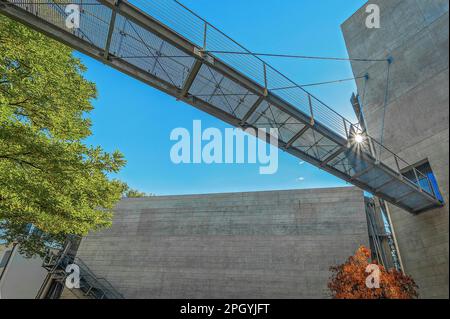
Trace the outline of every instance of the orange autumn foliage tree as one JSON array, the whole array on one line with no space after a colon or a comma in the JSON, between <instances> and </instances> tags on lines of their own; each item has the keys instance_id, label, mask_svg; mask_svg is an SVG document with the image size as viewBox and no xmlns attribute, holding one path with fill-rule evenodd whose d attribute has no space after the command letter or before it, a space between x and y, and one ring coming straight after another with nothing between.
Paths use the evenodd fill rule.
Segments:
<instances>
[{"instance_id":1,"label":"orange autumn foliage tree","mask_svg":"<svg viewBox=\"0 0 450 319\"><path fill-rule=\"evenodd\" d=\"M376 262L370 262L371 251L362 245L353 256L349 257L345 264L334 266L330 268L332 275L328 287L332 293L332 297L336 299L413 299L418 298L417 288L418 287L412 278L396 270L387 270ZM379 269L379 288L369 288L366 284L366 280L371 273L366 272L367 266L375 263Z\"/></svg>"}]
</instances>

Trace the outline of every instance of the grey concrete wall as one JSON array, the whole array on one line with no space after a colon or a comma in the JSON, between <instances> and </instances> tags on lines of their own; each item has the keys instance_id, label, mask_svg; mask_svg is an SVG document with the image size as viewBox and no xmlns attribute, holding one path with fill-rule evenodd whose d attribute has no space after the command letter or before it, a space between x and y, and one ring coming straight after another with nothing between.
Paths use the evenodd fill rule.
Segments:
<instances>
[{"instance_id":1,"label":"grey concrete wall","mask_svg":"<svg viewBox=\"0 0 450 319\"><path fill-rule=\"evenodd\" d=\"M123 200L118 204L112 228L86 237L81 243L78 255L96 275L103 276L127 298L319 298L328 297L327 286L330 265L344 262L361 245L368 245L368 236L362 191L355 188L326 189L162 197Z\"/></svg>"},{"instance_id":2,"label":"grey concrete wall","mask_svg":"<svg viewBox=\"0 0 450 319\"><path fill-rule=\"evenodd\" d=\"M385 118L383 115L386 86L387 63L383 62L366 63L356 62L352 64L354 74L359 75L368 72L370 78L364 91L365 84L363 80L358 82L358 88L364 102L364 112L370 135L380 140L383 118L385 119L384 144L412 164L428 159L435 174L444 199L448 204L449 196L449 89L448 49L449 41L449 31L448 0L377 0L368 2L379 5L381 12L381 29L368 29L365 25L367 14L364 6L345 22L342 27L350 57L379 59L393 56ZM411 274L420 286L420 293L423 298L449 298L448 262L449 252L449 206L414 216L390 205L391 216L404 266L407 273Z\"/></svg>"}]
</instances>

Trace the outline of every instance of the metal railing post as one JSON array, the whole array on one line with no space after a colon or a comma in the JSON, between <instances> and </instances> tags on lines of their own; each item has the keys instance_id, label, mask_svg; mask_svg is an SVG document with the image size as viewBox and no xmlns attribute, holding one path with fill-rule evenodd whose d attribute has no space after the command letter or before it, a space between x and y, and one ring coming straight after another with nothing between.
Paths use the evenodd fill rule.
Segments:
<instances>
[{"instance_id":1,"label":"metal railing post","mask_svg":"<svg viewBox=\"0 0 450 319\"><path fill-rule=\"evenodd\" d=\"M313 110L312 99L310 94L308 94L308 98L309 106L311 117L311 123L310 121L311 126L314 126L315 124L314 114Z\"/></svg>"},{"instance_id":2,"label":"metal railing post","mask_svg":"<svg viewBox=\"0 0 450 319\"><path fill-rule=\"evenodd\" d=\"M267 71L267 67L266 63L263 63L263 67L264 83L264 95L267 96L268 94L268 86Z\"/></svg>"},{"instance_id":3,"label":"metal railing post","mask_svg":"<svg viewBox=\"0 0 450 319\"><path fill-rule=\"evenodd\" d=\"M430 190L431 194L435 197L437 198L437 196L433 186L431 182L429 177L427 176L426 175L427 180Z\"/></svg>"},{"instance_id":4,"label":"metal railing post","mask_svg":"<svg viewBox=\"0 0 450 319\"><path fill-rule=\"evenodd\" d=\"M377 155L376 160L376 164L380 164L381 160L381 158L383 146L380 142L379 145L379 150L376 155Z\"/></svg>"},{"instance_id":5,"label":"metal railing post","mask_svg":"<svg viewBox=\"0 0 450 319\"><path fill-rule=\"evenodd\" d=\"M402 175L399 163L398 158L395 154L394 157L395 161L397 169L397 170L401 178L403 179L403 175Z\"/></svg>"},{"instance_id":6,"label":"metal railing post","mask_svg":"<svg viewBox=\"0 0 450 319\"><path fill-rule=\"evenodd\" d=\"M206 22L204 22L204 26L203 43L203 50L206 51L207 49L207 39L208 23Z\"/></svg>"},{"instance_id":7,"label":"metal railing post","mask_svg":"<svg viewBox=\"0 0 450 319\"><path fill-rule=\"evenodd\" d=\"M120 4L121 0L115 0L114 5L114 9L112 10L107 37L104 50L104 59L107 60L109 59L111 43L112 41L114 31L116 18L117 14L117 10Z\"/></svg>"},{"instance_id":8,"label":"metal railing post","mask_svg":"<svg viewBox=\"0 0 450 319\"><path fill-rule=\"evenodd\" d=\"M373 141L372 137L368 136L367 137L369 145L369 148L372 156L375 158L377 157L376 152Z\"/></svg>"},{"instance_id":9,"label":"metal railing post","mask_svg":"<svg viewBox=\"0 0 450 319\"><path fill-rule=\"evenodd\" d=\"M422 193L423 190L422 187L420 184L420 180L418 176L417 171L414 167L413 169L414 173L417 183L417 185Z\"/></svg>"},{"instance_id":10,"label":"metal railing post","mask_svg":"<svg viewBox=\"0 0 450 319\"><path fill-rule=\"evenodd\" d=\"M344 128L346 136L346 137L349 143L350 143L349 138L350 140L350 136L349 131L347 127L347 123L344 117L343 119Z\"/></svg>"}]
</instances>

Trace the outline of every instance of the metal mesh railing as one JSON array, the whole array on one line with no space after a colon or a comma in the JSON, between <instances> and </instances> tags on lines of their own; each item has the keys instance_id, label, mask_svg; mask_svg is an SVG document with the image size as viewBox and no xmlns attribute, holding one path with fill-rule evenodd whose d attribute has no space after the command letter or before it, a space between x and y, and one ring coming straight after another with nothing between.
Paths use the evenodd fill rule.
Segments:
<instances>
[{"instance_id":1,"label":"metal mesh railing","mask_svg":"<svg viewBox=\"0 0 450 319\"><path fill-rule=\"evenodd\" d=\"M276 69L205 20L175 0L129 0L128 2L192 43L203 51L226 64L236 71L265 89L272 95L291 105L323 127L328 128L332 135L336 135L350 142L356 135L364 135L365 142L358 145L361 151L373 156L379 163L382 159L384 164L418 189L436 197L430 180L427 175L414 168L404 160L361 130L359 124L351 122ZM119 58L181 89L196 59L165 42L149 31L122 16L118 15L115 24L110 51L114 58ZM96 0L7 0L59 27L74 34L101 49L105 49L111 17L111 9ZM257 96L204 65L200 71L192 88L193 95L213 104L234 116L241 118L256 100ZM266 122L280 128L282 140L286 143L302 126L301 122L286 123L295 119L284 118L285 114L273 116L276 108L264 103L255 112L255 116L249 120L254 124ZM316 137L301 150L321 160L325 159L338 146L332 143L328 143L326 137L316 133L323 142L320 146ZM70 3L78 4L82 9L81 28L69 30L64 23L68 14L63 7ZM348 156L341 155L329 165L339 164L347 175L358 173L358 169ZM401 172L406 168L412 169L412 178L404 176ZM224 52L240 52L243 54L228 54Z\"/></svg>"},{"instance_id":2,"label":"metal mesh railing","mask_svg":"<svg viewBox=\"0 0 450 319\"><path fill-rule=\"evenodd\" d=\"M394 166L388 165L400 174L404 168L412 168L415 177L414 181L402 175L401 177L432 196L435 196L434 190L428 177L380 143L360 130L358 124L354 124L317 98L305 90L298 84L260 58L205 20L177 1L157 0L148 1L144 0L132 0L128 2L133 3L177 32L206 51L215 51L244 52L241 54L214 53L214 56L250 78L258 84L266 87L268 91L289 103L341 136L347 139L351 138L351 129L355 129L354 134L364 134L368 142L373 144L372 149L368 148L368 152L379 159L386 158L394 162Z\"/></svg>"},{"instance_id":3,"label":"metal mesh railing","mask_svg":"<svg viewBox=\"0 0 450 319\"><path fill-rule=\"evenodd\" d=\"M276 69L231 38L207 21L176 1L158 0L130 0L129 2L158 20L205 51L242 52L244 54L210 53L210 54L227 64L237 71L243 74L258 84L267 87L268 91L289 103L304 113L314 118L319 122L344 138L348 137L346 130L352 125L351 121L345 118Z\"/></svg>"},{"instance_id":4,"label":"metal mesh railing","mask_svg":"<svg viewBox=\"0 0 450 319\"><path fill-rule=\"evenodd\" d=\"M386 163L390 162L389 165L392 169L393 166L397 172L401 175L404 180L412 184L417 187L421 191L423 191L432 196L437 198L435 190L429 177L424 173L419 170L402 158L377 141L372 139L374 145L375 153L379 160L385 158ZM412 178L410 178L403 173L407 171L411 173Z\"/></svg>"},{"instance_id":5,"label":"metal mesh railing","mask_svg":"<svg viewBox=\"0 0 450 319\"><path fill-rule=\"evenodd\" d=\"M360 127L359 125L350 126L350 136L354 136L359 135L363 137L363 142L358 144L362 151L374 157L376 161L382 163L397 172L402 179L413 185L421 191L425 192L431 196L437 198L435 190L429 177L424 173L419 170L375 139L366 134ZM405 172L410 172L411 178L406 175Z\"/></svg>"}]
</instances>

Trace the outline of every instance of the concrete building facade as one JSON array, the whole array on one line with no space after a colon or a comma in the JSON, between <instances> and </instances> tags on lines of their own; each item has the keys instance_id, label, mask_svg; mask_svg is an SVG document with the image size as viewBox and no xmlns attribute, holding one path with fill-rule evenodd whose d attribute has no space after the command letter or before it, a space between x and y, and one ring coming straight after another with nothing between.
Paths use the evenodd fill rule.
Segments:
<instances>
[{"instance_id":1,"label":"concrete building facade","mask_svg":"<svg viewBox=\"0 0 450 319\"><path fill-rule=\"evenodd\" d=\"M361 245L368 245L368 234L363 192L353 187L346 188L204 195L151 197L139 199L124 199L117 206L112 228L85 237L81 243L77 254L97 276L105 278L126 298L328 298L327 283L330 275L329 267L344 262Z\"/></svg>"},{"instance_id":2,"label":"concrete building facade","mask_svg":"<svg viewBox=\"0 0 450 319\"><path fill-rule=\"evenodd\" d=\"M378 140L382 140L383 144L413 165L431 168L445 203L449 201L449 71L448 67L449 49L449 0L371 0L344 23L342 28L350 58L384 59L393 58L388 72L388 62L352 62L354 76L369 74L369 80L358 80L358 90L369 135ZM449 298L449 211L447 203L444 207L417 215L413 215L388 204L404 270L414 278L420 287L419 291L422 298ZM367 28L366 21L374 11L366 10L369 4L376 4L380 10L380 28ZM389 154L381 154L381 157L389 161ZM403 165L402 169L407 172L408 168Z\"/></svg>"}]
</instances>

